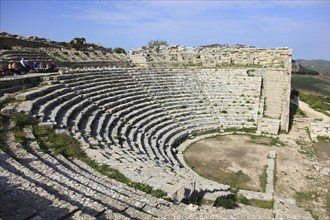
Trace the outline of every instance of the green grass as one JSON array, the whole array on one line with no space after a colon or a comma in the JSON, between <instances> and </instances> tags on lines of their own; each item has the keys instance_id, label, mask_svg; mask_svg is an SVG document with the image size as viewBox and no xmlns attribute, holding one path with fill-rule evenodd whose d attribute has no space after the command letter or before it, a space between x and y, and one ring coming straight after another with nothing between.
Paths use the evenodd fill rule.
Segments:
<instances>
[{"instance_id":1,"label":"green grass","mask_svg":"<svg viewBox=\"0 0 330 220\"><path fill-rule=\"evenodd\" d=\"M285 147L285 143L280 140L279 137L273 137L271 140L270 145L279 146L283 147L284 145Z\"/></svg>"},{"instance_id":2,"label":"green grass","mask_svg":"<svg viewBox=\"0 0 330 220\"><path fill-rule=\"evenodd\" d=\"M9 97L4 100L0 101L0 110L6 105L9 103L16 101L15 100L15 98L13 97Z\"/></svg>"},{"instance_id":3,"label":"green grass","mask_svg":"<svg viewBox=\"0 0 330 220\"><path fill-rule=\"evenodd\" d=\"M257 130L257 128L240 128L242 129L236 128L227 128L223 130L226 132L242 132L251 133L255 133Z\"/></svg>"},{"instance_id":4,"label":"green grass","mask_svg":"<svg viewBox=\"0 0 330 220\"><path fill-rule=\"evenodd\" d=\"M221 183L230 185L233 188L244 188L245 183L249 182L251 179L250 177L242 172L242 170L240 170L236 172L230 172L232 173L226 172L225 171L223 176L222 174L222 178Z\"/></svg>"},{"instance_id":5,"label":"green grass","mask_svg":"<svg viewBox=\"0 0 330 220\"><path fill-rule=\"evenodd\" d=\"M274 200L264 200L252 199L250 200L251 202L251 206L253 206L265 209L272 209L274 205Z\"/></svg>"},{"instance_id":6,"label":"green grass","mask_svg":"<svg viewBox=\"0 0 330 220\"><path fill-rule=\"evenodd\" d=\"M299 108L298 107L296 114L300 116L305 118L306 117L308 116L304 113L306 112L304 112Z\"/></svg>"},{"instance_id":7,"label":"green grass","mask_svg":"<svg viewBox=\"0 0 330 220\"><path fill-rule=\"evenodd\" d=\"M243 195L239 195L237 199L238 202L247 205L257 207L265 209L272 209L274 205L274 200L266 200L250 199L250 200L248 199L244 196Z\"/></svg>"},{"instance_id":8,"label":"green grass","mask_svg":"<svg viewBox=\"0 0 330 220\"><path fill-rule=\"evenodd\" d=\"M5 143L5 137L4 126L5 122L8 122L8 117L0 114L0 149L6 152L7 152L8 149ZM12 97L9 97L1 101L0 102L0 111L3 108L8 104L16 100Z\"/></svg>"},{"instance_id":9,"label":"green grass","mask_svg":"<svg viewBox=\"0 0 330 220\"><path fill-rule=\"evenodd\" d=\"M327 136L318 136L317 139L319 142L330 142L330 138Z\"/></svg>"},{"instance_id":10,"label":"green grass","mask_svg":"<svg viewBox=\"0 0 330 220\"><path fill-rule=\"evenodd\" d=\"M214 202L215 201L204 199L204 197L201 201L201 203L199 205L211 206Z\"/></svg>"},{"instance_id":11,"label":"green grass","mask_svg":"<svg viewBox=\"0 0 330 220\"><path fill-rule=\"evenodd\" d=\"M321 112L328 116L330 116L330 103L324 98L310 94L300 92L299 94L300 100L301 100L305 102L312 108L317 111Z\"/></svg>"},{"instance_id":12,"label":"green grass","mask_svg":"<svg viewBox=\"0 0 330 220\"><path fill-rule=\"evenodd\" d=\"M328 80L313 76L301 75L292 75L291 82L292 88L296 89L297 90L306 92L319 94L325 97L328 97L328 101L329 103L330 89L330 85Z\"/></svg>"},{"instance_id":13,"label":"green grass","mask_svg":"<svg viewBox=\"0 0 330 220\"><path fill-rule=\"evenodd\" d=\"M161 198L168 199L167 195L168 194L158 189L154 190L152 187L146 184L132 181L130 180L117 170L103 164L100 164L89 158L87 156L84 151L80 148L79 143L77 140L68 135L63 133L57 134L54 130L47 128L36 126L34 128L34 133L40 143L41 148L48 152L50 151L55 154L60 154L66 157L71 159L76 158L81 160L100 173L112 179L119 181L128 185L134 188L152 195L156 197Z\"/></svg>"},{"instance_id":14,"label":"green grass","mask_svg":"<svg viewBox=\"0 0 330 220\"><path fill-rule=\"evenodd\" d=\"M250 138L249 142L256 144L258 144L268 146L278 146L282 147L285 146L285 143L278 138L280 137L270 137L259 135L250 135L249 134Z\"/></svg>"},{"instance_id":15,"label":"green grass","mask_svg":"<svg viewBox=\"0 0 330 220\"><path fill-rule=\"evenodd\" d=\"M262 190L262 192L266 192L267 178L267 165L265 165L263 169L263 171L261 175L259 176L260 186Z\"/></svg>"},{"instance_id":16,"label":"green grass","mask_svg":"<svg viewBox=\"0 0 330 220\"><path fill-rule=\"evenodd\" d=\"M315 159L316 155L316 151L314 147L315 146L308 146L308 144L302 139L300 139L295 141L298 146L300 146L300 150L299 148L298 152L307 156L308 158Z\"/></svg>"},{"instance_id":17,"label":"green grass","mask_svg":"<svg viewBox=\"0 0 330 220\"><path fill-rule=\"evenodd\" d=\"M318 198L318 194L315 192L296 192L295 197L295 199L298 204L298 205L307 201L312 201L317 199Z\"/></svg>"},{"instance_id":18,"label":"green grass","mask_svg":"<svg viewBox=\"0 0 330 220\"><path fill-rule=\"evenodd\" d=\"M202 68L203 66L203 64L201 63L186 63L188 64L181 63L177 63L172 65L174 67L198 67Z\"/></svg>"},{"instance_id":19,"label":"green grass","mask_svg":"<svg viewBox=\"0 0 330 220\"><path fill-rule=\"evenodd\" d=\"M305 210L310 212L314 219L319 219L319 217L315 214L313 208L311 207L314 207L313 202L318 200L319 196L317 193L318 192L311 191L313 192L296 192L295 197L296 202L298 206L304 208Z\"/></svg>"},{"instance_id":20,"label":"green grass","mask_svg":"<svg viewBox=\"0 0 330 220\"><path fill-rule=\"evenodd\" d=\"M245 197L246 196L240 195L237 197L238 202L243 204L246 205L251 205L250 200Z\"/></svg>"},{"instance_id":21,"label":"green grass","mask_svg":"<svg viewBox=\"0 0 330 220\"><path fill-rule=\"evenodd\" d=\"M274 205L274 200L265 200L251 199L247 199L245 196L241 195L238 196L238 189L233 189L233 187L231 191L233 194L226 197L221 197L217 198L213 205L213 206L218 207L222 207L226 209L234 209L238 207L238 203L240 203L246 205L257 207L265 209L272 209ZM211 205L213 202L203 198L196 204L201 205Z\"/></svg>"},{"instance_id":22,"label":"green grass","mask_svg":"<svg viewBox=\"0 0 330 220\"><path fill-rule=\"evenodd\" d=\"M271 141L271 139L272 138L263 136L259 135L261 136L257 135L249 135L250 139L249 142L256 144L265 145L270 145Z\"/></svg>"},{"instance_id":23,"label":"green grass","mask_svg":"<svg viewBox=\"0 0 330 220\"><path fill-rule=\"evenodd\" d=\"M231 67L232 68L263 68L263 66L259 64L236 64L230 63L232 64L227 63L229 64L217 64L216 67L223 68Z\"/></svg>"},{"instance_id":24,"label":"green grass","mask_svg":"<svg viewBox=\"0 0 330 220\"><path fill-rule=\"evenodd\" d=\"M273 177L273 186L274 190L277 182L277 174L276 176L277 170L277 164L276 160L274 160L274 164Z\"/></svg>"},{"instance_id":25,"label":"green grass","mask_svg":"<svg viewBox=\"0 0 330 220\"><path fill-rule=\"evenodd\" d=\"M15 141L20 144L23 148L27 149L28 147L28 142L31 141L33 141L29 138L27 138L23 130L28 125L34 125L36 121L32 120L31 119L31 115L29 114L26 115L22 114L15 114L10 117L10 119L13 123L14 121L14 127L12 128L12 132L13 132L15 137Z\"/></svg>"},{"instance_id":26,"label":"green grass","mask_svg":"<svg viewBox=\"0 0 330 220\"><path fill-rule=\"evenodd\" d=\"M37 139L40 146L43 150L50 153L50 152L56 154L60 154L67 158L73 159L76 158L81 160L87 158L87 157L84 151L80 148L79 143L77 140L66 134L62 133L58 134L53 129L38 126L34 126L33 129L34 134Z\"/></svg>"}]
</instances>

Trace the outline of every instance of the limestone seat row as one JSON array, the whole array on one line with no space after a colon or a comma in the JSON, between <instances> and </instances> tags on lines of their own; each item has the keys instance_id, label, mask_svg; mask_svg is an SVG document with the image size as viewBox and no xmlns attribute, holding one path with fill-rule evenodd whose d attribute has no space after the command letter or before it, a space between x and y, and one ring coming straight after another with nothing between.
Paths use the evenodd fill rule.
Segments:
<instances>
[{"instance_id":1,"label":"limestone seat row","mask_svg":"<svg viewBox=\"0 0 330 220\"><path fill-rule=\"evenodd\" d=\"M231 128L256 127L259 105L260 81L248 79L252 86L249 94L239 99L236 98L245 89L235 85L243 85L245 81L243 76L234 77L235 84L232 88L232 96L228 98L228 93L212 93L208 88L207 75L204 80L199 79L209 71L193 69L115 69L103 71L83 71L72 73L65 73L57 78L57 84L49 89L45 88L44 92L36 92L26 96L31 105L32 113L43 122L54 124L55 128L65 130L80 141L89 155L103 163L109 164L136 181L145 182L153 187L161 189L173 195L188 189L192 191L197 190L221 191L229 193L230 187L197 177L195 173L183 166L175 148L186 138L197 133L226 127ZM235 112L227 111L225 116L223 112L227 109L231 99L250 103L246 106L237 108ZM213 73L218 77L208 78L212 80L217 80L217 86L226 85L226 90L230 92L230 84L220 82L225 78ZM215 99L226 98L227 102L217 102L218 106L213 105ZM195 187L191 185L197 178L198 182ZM157 172L153 167L160 167ZM138 166L140 171L136 172Z\"/></svg>"}]
</instances>

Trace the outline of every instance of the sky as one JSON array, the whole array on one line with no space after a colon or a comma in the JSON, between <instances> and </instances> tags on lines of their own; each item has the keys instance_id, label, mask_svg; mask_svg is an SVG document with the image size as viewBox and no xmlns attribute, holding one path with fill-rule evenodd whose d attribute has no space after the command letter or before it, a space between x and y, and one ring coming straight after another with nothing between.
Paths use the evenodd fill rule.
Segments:
<instances>
[{"instance_id":1,"label":"sky","mask_svg":"<svg viewBox=\"0 0 330 220\"><path fill-rule=\"evenodd\" d=\"M163 1L159 0L139 1L129 0L115 1L59 0L55 1L29 0L0 0L0 27L1 31L24 36L36 36L58 41L69 41L76 37L84 37L88 43L98 43L107 47L121 47L128 51L146 45L152 40L163 40L171 44L179 44L189 46L197 46L213 44L241 44L265 48L284 47L293 48L293 59L319 59L330 60L330 29L329 0L279 0L275 1L267 0L252 1L246 0L242 1L204 0L188 0L180 1L171 0Z\"/></svg>"}]
</instances>

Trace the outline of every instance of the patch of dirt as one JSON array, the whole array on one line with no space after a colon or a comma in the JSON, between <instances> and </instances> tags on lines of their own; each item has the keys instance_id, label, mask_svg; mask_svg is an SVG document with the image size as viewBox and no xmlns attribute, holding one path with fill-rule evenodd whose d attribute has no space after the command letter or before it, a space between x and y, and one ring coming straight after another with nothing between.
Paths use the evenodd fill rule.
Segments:
<instances>
[{"instance_id":1,"label":"patch of dirt","mask_svg":"<svg viewBox=\"0 0 330 220\"><path fill-rule=\"evenodd\" d=\"M317 143L313 143L314 149L315 147L317 157L320 163L324 163L329 162L330 154L330 143L325 141L320 141Z\"/></svg>"},{"instance_id":2,"label":"patch of dirt","mask_svg":"<svg viewBox=\"0 0 330 220\"><path fill-rule=\"evenodd\" d=\"M228 178L237 177L228 173L235 174L241 170L248 178L245 178L239 187L255 191L261 191L259 178L265 165L267 165L267 156L270 150L274 150L277 152L276 165L276 172L275 195L296 199L298 205L311 212L313 216L322 219L329 219L330 217L327 211L327 199L330 195L330 144L326 142L312 143L307 132L307 128L312 121L321 120L330 123L329 117L313 110L307 104L300 102L299 107L308 117L295 116L292 128L288 134L279 134L279 140L286 145L279 146L272 145L272 139L263 137L252 137L245 135L231 135L202 140L195 143L188 147L184 153L185 160L189 166L202 176L215 180L221 183Z\"/></svg>"},{"instance_id":3,"label":"patch of dirt","mask_svg":"<svg viewBox=\"0 0 330 220\"><path fill-rule=\"evenodd\" d=\"M205 177L224 183L229 182L228 178L241 170L249 178L245 178L246 182L239 184L239 187L246 189L257 191L262 191L259 180L259 177L262 173L264 167L267 163L267 156L272 147L265 147L259 144L254 144L251 140L250 136L240 135L238 136L232 135L219 138L212 138L199 141L191 145L184 153L185 158L187 162L196 172Z\"/></svg>"}]
</instances>

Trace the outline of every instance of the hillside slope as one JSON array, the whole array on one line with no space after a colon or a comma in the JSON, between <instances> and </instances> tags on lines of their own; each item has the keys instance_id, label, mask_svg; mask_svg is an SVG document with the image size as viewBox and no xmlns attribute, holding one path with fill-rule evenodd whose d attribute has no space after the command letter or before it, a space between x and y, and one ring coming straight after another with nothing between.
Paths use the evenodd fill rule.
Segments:
<instances>
[{"instance_id":1,"label":"hillside slope","mask_svg":"<svg viewBox=\"0 0 330 220\"><path fill-rule=\"evenodd\" d=\"M313 70L306 68L297 62L298 61L292 60L292 74L305 75L320 75L320 73L314 70Z\"/></svg>"},{"instance_id":2,"label":"hillside slope","mask_svg":"<svg viewBox=\"0 0 330 220\"><path fill-rule=\"evenodd\" d=\"M302 66L308 69L313 70L318 72L322 75L330 76L330 61L324 60L307 60L299 59L295 61Z\"/></svg>"}]
</instances>

